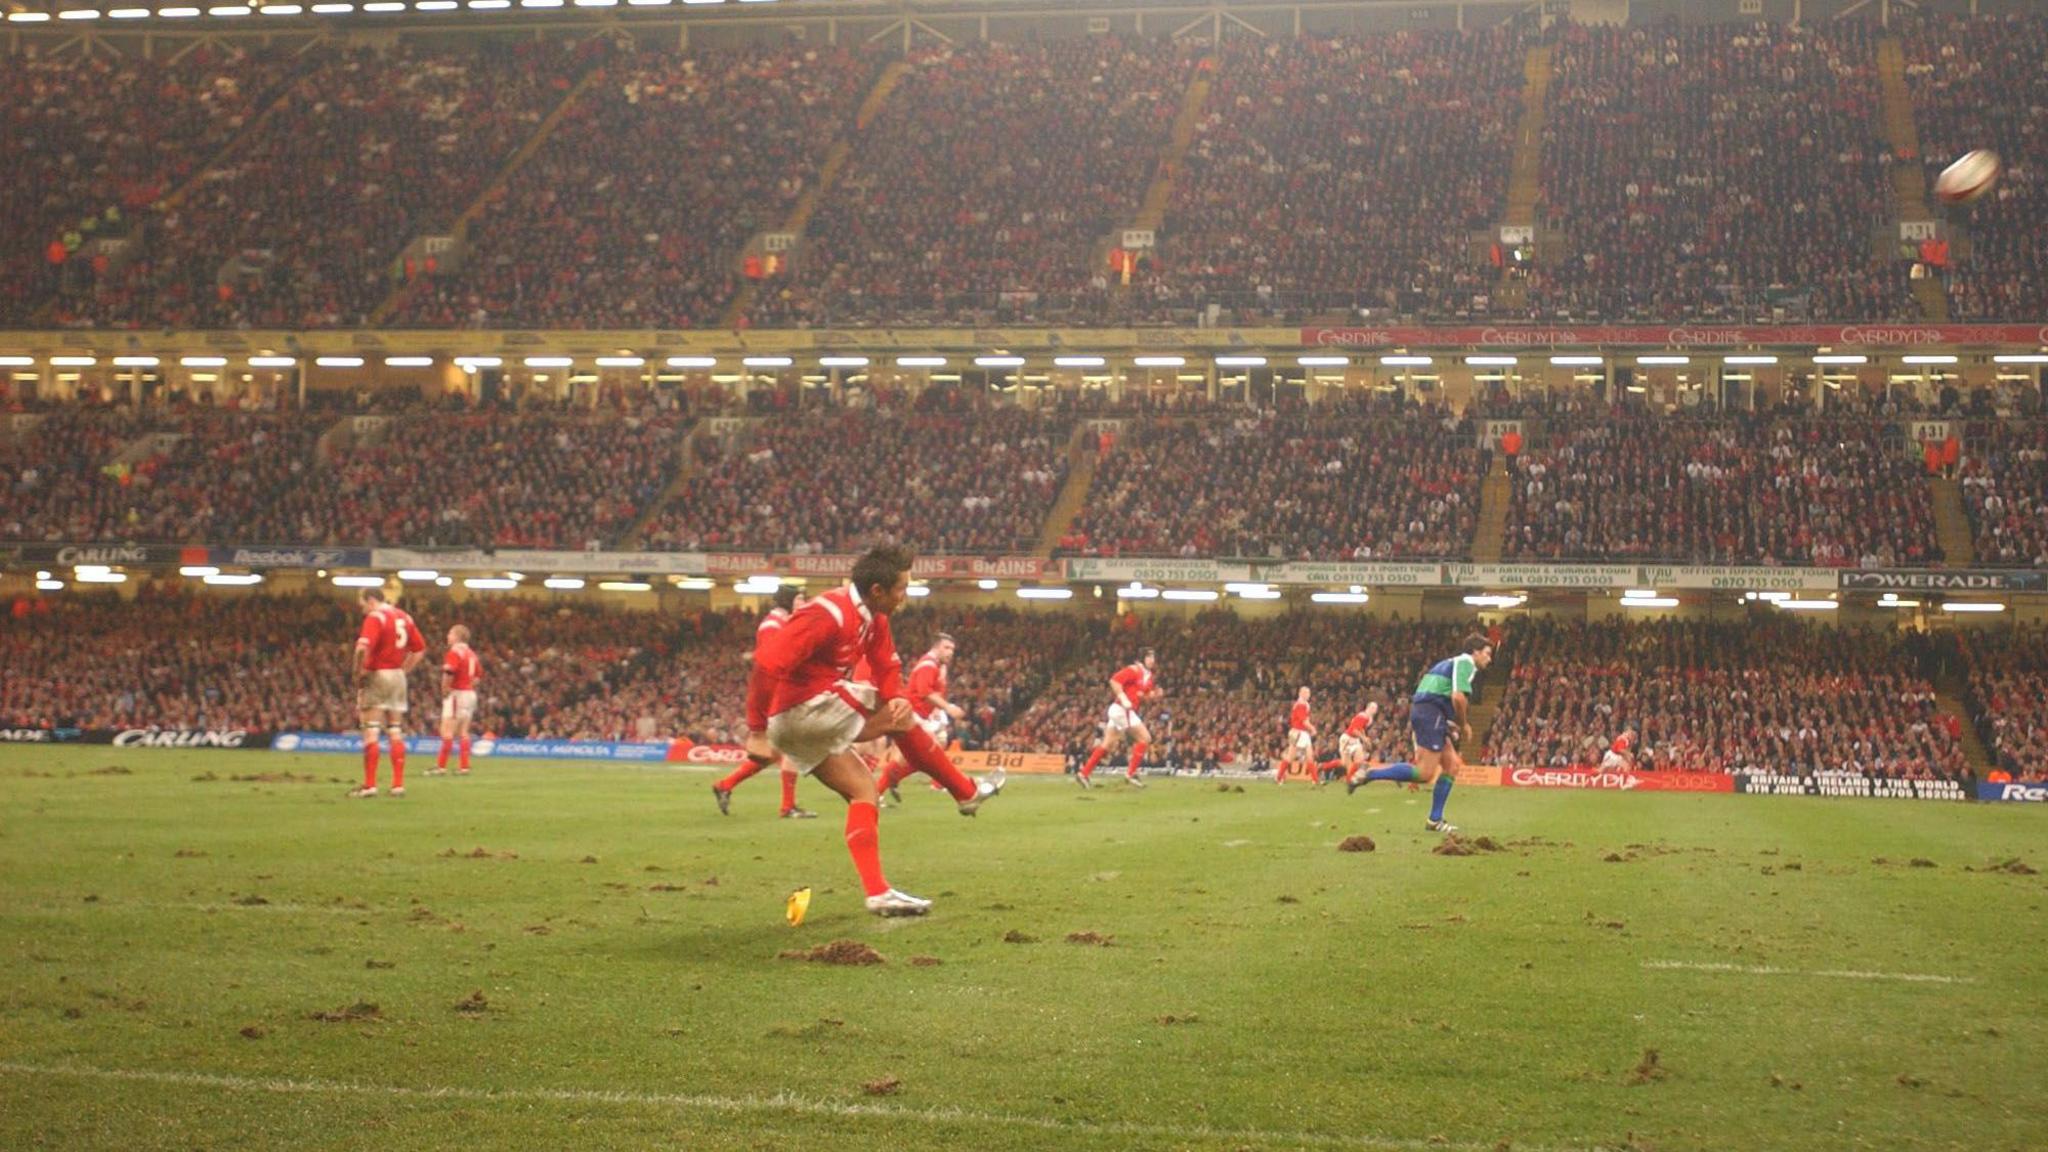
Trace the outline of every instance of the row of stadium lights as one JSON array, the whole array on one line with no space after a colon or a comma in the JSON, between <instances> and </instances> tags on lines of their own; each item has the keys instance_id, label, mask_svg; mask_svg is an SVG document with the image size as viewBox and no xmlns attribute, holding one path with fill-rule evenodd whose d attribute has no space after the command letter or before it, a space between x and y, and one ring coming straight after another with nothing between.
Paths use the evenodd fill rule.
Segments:
<instances>
[{"instance_id":1,"label":"row of stadium lights","mask_svg":"<svg viewBox=\"0 0 2048 1152\"><path fill-rule=\"evenodd\" d=\"M1377 357L1380 366L1400 368L1433 367L1436 359L1428 355L1390 354ZM1548 364L1560 367L1602 367L1608 359L1597 355L1560 354L1548 356ZM1688 366L1694 358L1682 354L1644 354L1633 358L1637 367ZM1026 367L1026 357L1011 355L984 355L971 358L976 368L1008 369ZM640 369L649 364L645 356L596 356L591 362L600 369ZM576 358L565 356L527 356L518 361L528 369L567 369L576 366ZM1351 357L1336 355L1303 355L1293 358L1298 367L1331 368L1352 366ZM1106 368L1107 358L1094 355L1060 355L1051 360L1055 368ZM1720 364L1733 367L1776 365L1781 358L1770 354L1731 354L1720 357ZM1187 357L1175 355L1138 355L1130 361L1139 368L1179 368L1187 365ZM277 369L298 367L301 358L281 355L258 355L245 358L247 367ZM866 356L827 356L817 359L818 367L832 369L865 369L873 362ZM1461 361L1471 367L1516 367L1521 358L1510 355L1467 355ZM670 356L663 361L668 368L713 369L720 364L713 356ZM1866 365L1871 358L1860 354L1816 354L1809 359L1818 366ZM740 359L741 366L753 369L785 369L795 364L789 356L751 356ZM496 356L457 356L451 362L467 371L503 367L506 359ZM329 369L357 369L366 366L362 356L315 356L313 366ZM939 368L949 366L948 356L895 356L898 368ZM381 363L390 368L431 368L439 362L432 356L386 356ZM1951 354L1908 354L1900 359L1908 366L1956 365L1958 357ZM1214 357L1216 367L1255 368L1269 365L1264 355ZM99 358L89 355L55 355L46 360L54 368L97 367ZM2048 353L1993 355L1994 363L2009 365L2048 365ZM163 358L151 355L112 356L113 367L152 368L161 366ZM185 368L226 368L229 358L220 356L183 356L176 363ZM35 367L35 356L0 356L0 368Z\"/></svg>"},{"instance_id":2,"label":"row of stadium lights","mask_svg":"<svg viewBox=\"0 0 2048 1152\"><path fill-rule=\"evenodd\" d=\"M255 5L174 6L157 8L137 7L64 9L56 12L21 11L7 14L9 24L45 24L53 20L71 22L147 19L238 18L253 16L290 17L308 14L326 16L360 13L382 15L411 12L432 13L466 9L470 11L588 9L669 7L678 4L691 7L722 5L729 0L459 0L365 0L361 3L327 0L309 4L290 3ZM735 0L741 4L769 3L774 0Z\"/></svg>"},{"instance_id":3,"label":"row of stadium lights","mask_svg":"<svg viewBox=\"0 0 2048 1152\"><path fill-rule=\"evenodd\" d=\"M1134 581L1115 590L1118 600L1161 600L1169 602L1214 603L1226 593L1243 600L1268 601L1283 599L1280 590L1264 582L1230 582L1218 590L1181 588L1164 589ZM1836 611L1842 606L1837 598L1806 599L1781 591L1753 591L1742 594L1745 602L1767 604L1784 611ZM227 573L212 565L181 566L180 575L217 586L252 586L265 581L261 573ZM1666 609L1678 607L1682 600L1651 589L1629 589L1621 596L1621 606L1637 609ZM1370 594L1359 584L1342 591L1318 591L1309 595L1313 604L1362 605L1370 602ZM1471 594L1462 598L1467 606L1495 610L1511 610L1527 602L1526 594ZM88 584L121 584L128 576L105 565L79 565L72 569L75 582ZM503 576L463 578L463 587L474 590L513 590L521 587L525 575L514 571ZM739 595L771 595L784 584L780 577L759 574L732 583L732 590ZM1026 585L1016 589L1017 597L1028 600L1064 601L1075 597L1071 587ZM454 578L431 569L401 569L394 574L400 583L430 583L445 589L454 585ZM1946 601L1939 608L1950 614L1996 614L2008 610L2003 602ZM382 588L390 582L384 576L339 574L327 577L334 586L348 588ZM602 580L595 585L600 591L638 593L652 592L654 584L640 580ZM555 591L584 591L590 582L577 576L553 576L542 579L542 587ZM709 577L675 577L672 585L681 591L713 591L718 583ZM1887 592L1876 602L1881 609L1921 608L1923 602ZM36 573L38 590L61 591L66 584L47 569ZM912 583L908 592L914 599L931 595L929 584ZM981 591L997 591L1000 581L984 578L976 583Z\"/></svg>"}]
</instances>

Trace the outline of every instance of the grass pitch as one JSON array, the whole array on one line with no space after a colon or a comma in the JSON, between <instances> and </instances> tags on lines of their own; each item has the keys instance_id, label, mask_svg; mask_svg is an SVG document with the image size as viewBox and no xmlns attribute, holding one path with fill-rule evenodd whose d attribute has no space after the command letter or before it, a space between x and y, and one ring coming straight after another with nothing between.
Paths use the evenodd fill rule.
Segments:
<instances>
[{"instance_id":1,"label":"grass pitch","mask_svg":"<svg viewBox=\"0 0 2048 1152\"><path fill-rule=\"evenodd\" d=\"M2048 814L2027 807L1741 797L1459 791L1451 817L1507 848L1462 859L1433 855L1417 793L1163 781L1144 792L1024 779L972 821L920 786L881 825L891 881L938 904L928 920L882 922L862 913L833 798L804 785L820 821L777 821L773 779L750 782L721 819L701 772L488 761L468 780L414 777L406 800L344 801L353 758L78 748L0 750L0 1148L154 1148L1221 1149L1255 1148L2038 1149L2048 1146L2047 877L1984 870L2007 856L2048 869ZM886 963L845 967L777 957L843 939L871 946ZM807 923L785 926L783 897L802 884L817 890ZM1335 850L1355 833L1378 841L1369 855Z\"/></svg>"}]
</instances>

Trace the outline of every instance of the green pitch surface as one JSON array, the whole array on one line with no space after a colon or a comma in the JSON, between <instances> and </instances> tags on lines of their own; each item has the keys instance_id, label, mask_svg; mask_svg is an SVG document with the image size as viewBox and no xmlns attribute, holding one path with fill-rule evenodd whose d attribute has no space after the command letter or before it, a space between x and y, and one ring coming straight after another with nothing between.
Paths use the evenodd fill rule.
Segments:
<instances>
[{"instance_id":1,"label":"green pitch surface","mask_svg":"<svg viewBox=\"0 0 2048 1152\"><path fill-rule=\"evenodd\" d=\"M133 1149L1234 1149L1247 1148L2038 1149L2048 1146L2048 876L1984 870L2010 856L2048 870L2048 810L1885 801L1461 791L1451 815L1507 848L1462 859L1431 854L1421 794L1165 781L1144 792L1024 779L972 821L920 786L881 825L891 880L937 903L927 920L882 922L861 913L835 801L806 784L818 821L777 821L773 778L756 778L721 819L701 771L488 762L469 780L414 778L408 799L343 800L352 757L18 748L0 751L0 1148ZM842 939L870 946L885 963L845 967L777 957ZM800 884L817 889L807 924L784 924L783 897ZM1371 835L1377 852L1339 853L1340 838Z\"/></svg>"}]
</instances>

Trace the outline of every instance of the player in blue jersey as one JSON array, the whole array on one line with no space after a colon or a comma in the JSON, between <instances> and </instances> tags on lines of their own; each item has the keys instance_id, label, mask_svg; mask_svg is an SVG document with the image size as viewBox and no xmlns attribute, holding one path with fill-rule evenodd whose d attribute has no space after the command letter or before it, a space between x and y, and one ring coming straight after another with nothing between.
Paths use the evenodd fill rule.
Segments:
<instances>
[{"instance_id":1,"label":"player in blue jersey","mask_svg":"<svg viewBox=\"0 0 2048 1152\"><path fill-rule=\"evenodd\" d=\"M1434 783L1432 806L1427 826L1430 831L1449 833L1458 829L1444 820L1444 807L1455 779L1463 764L1456 745L1468 720L1469 700L1477 673L1491 664L1493 643L1482 634L1467 636L1460 654L1435 663L1423 674L1411 702L1410 720L1415 746L1414 763L1402 762L1371 771L1346 786L1350 791L1374 781Z\"/></svg>"}]
</instances>

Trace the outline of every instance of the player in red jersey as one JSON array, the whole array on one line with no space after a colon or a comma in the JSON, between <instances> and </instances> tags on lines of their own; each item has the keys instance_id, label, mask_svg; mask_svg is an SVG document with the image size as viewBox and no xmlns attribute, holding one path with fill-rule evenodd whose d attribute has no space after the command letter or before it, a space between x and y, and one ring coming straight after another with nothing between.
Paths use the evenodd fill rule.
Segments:
<instances>
[{"instance_id":1,"label":"player in red jersey","mask_svg":"<svg viewBox=\"0 0 2048 1152\"><path fill-rule=\"evenodd\" d=\"M1636 739L1636 733L1632 727L1627 727L1617 736L1603 755L1599 764L1599 770L1603 772L1618 772L1631 770L1634 765L1633 749Z\"/></svg>"},{"instance_id":2,"label":"player in red jersey","mask_svg":"<svg viewBox=\"0 0 2048 1152\"><path fill-rule=\"evenodd\" d=\"M854 566L851 584L818 597L803 608L765 645L749 687L747 749L755 759L767 759L777 751L847 800L846 840L871 912L885 916L924 915L931 903L892 888L885 879L879 855L877 779L854 751L855 744L884 735L892 740L916 769L943 779L964 815L972 815L1003 786L1003 773L995 771L978 784L961 773L915 722L909 702L903 698L900 665L890 628L889 615L906 601L912 556L900 547L878 547L862 555ZM848 678L863 655L873 667L875 683L862 685Z\"/></svg>"},{"instance_id":3,"label":"player in red jersey","mask_svg":"<svg viewBox=\"0 0 2048 1152\"><path fill-rule=\"evenodd\" d=\"M350 798L373 798L377 795L378 735L380 728L387 733L393 767L391 796L403 796L405 748L402 723L407 710L407 676L419 663L427 645L411 615L387 602L381 589L365 589L359 601L365 618L354 649L353 668L364 747L364 786L349 793Z\"/></svg>"},{"instance_id":4,"label":"player in red jersey","mask_svg":"<svg viewBox=\"0 0 2048 1152\"><path fill-rule=\"evenodd\" d=\"M946 699L948 669L957 646L952 635L940 633L931 647L912 668L907 691L916 721L939 747L944 748L950 743L952 722L964 718L965 710ZM882 789L900 802L896 786L914 770L901 757L890 757L883 774ZM936 778L932 785L940 787Z\"/></svg>"},{"instance_id":5,"label":"player in red jersey","mask_svg":"<svg viewBox=\"0 0 2048 1152\"><path fill-rule=\"evenodd\" d=\"M477 702L476 686L481 674L481 660L469 644L470 632L466 626L454 625L447 634L448 650L444 658L441 676L443 702L440 726L440 744L435 768L428 775L446 775L451 746L460 743L458 775L468 775L471 769L471 729Z\"/></svg>"},{"instance_id":6,"label":"player in red jersey","mask_svg":"<svg viewBox=\"0 0 2048 1152\"><path fill-rule=\"evenodd\" d=\"M713 784L714 797L721 814L729 814L730 793L741 783L779 761L782 790L780 817L790 819L812 819L817 815L796 805L797 770L786 758L778 757L765 763L749 756L730 775ZM780 586L773 597L773 605L757 626L753 659L756 668L767 644L787 623L791 616L805 606L806 600L794 586Z\"/></svg>"},{"instance_id":7,"label":"player in red jersey","mask_svg":"<svg viewBox=\"0 0 2048 1152\"><path fill-rule=\"evenodd\" d=\"M1077 781L1084 787L1092 787L1093 772L1105 756L1115 751L1128 733L1134 740L1126 777L1128 783L1144 788L1140 773L1144 755L1150 744L1150 734L1139 711L1146 698L1157 691L1156 669L1157 663L1156 651L1148 647L1143 650L1138 661L1121 669L1110 678L1113 700L1107 712L1101 735L1077 776Z\"/></svg>"},{"instance_id":8,"label":"player in red jersey","mask_svg":"<svg viewBox=\"0 0 2048 1152\"><path fill-rule=\"evenodd\" d=\"M1351 717L1339 740L1339 758L1318 767L1323 771L1342 766L1348 794L1358 787L1367 762L1365 736L1376 719L1380 707L1375 700Z\"/></svg>"},{"instance_id":9,"label":"player in red jersey","mask_svg":"<svg viewBox=\"0 0 2048 1152\"><path fill-rule=\"evenodd\" d=\"M1312 720L1310 702L1313 693L1309 686L1302 686L1289 712L1286 742L1275 769L1275 785L1283 784L1291 765L1300 764L1303 773L1312 777L1319 787L1322 782L1314 760L1314 725Z\"/></svg>"}]
</instances>

